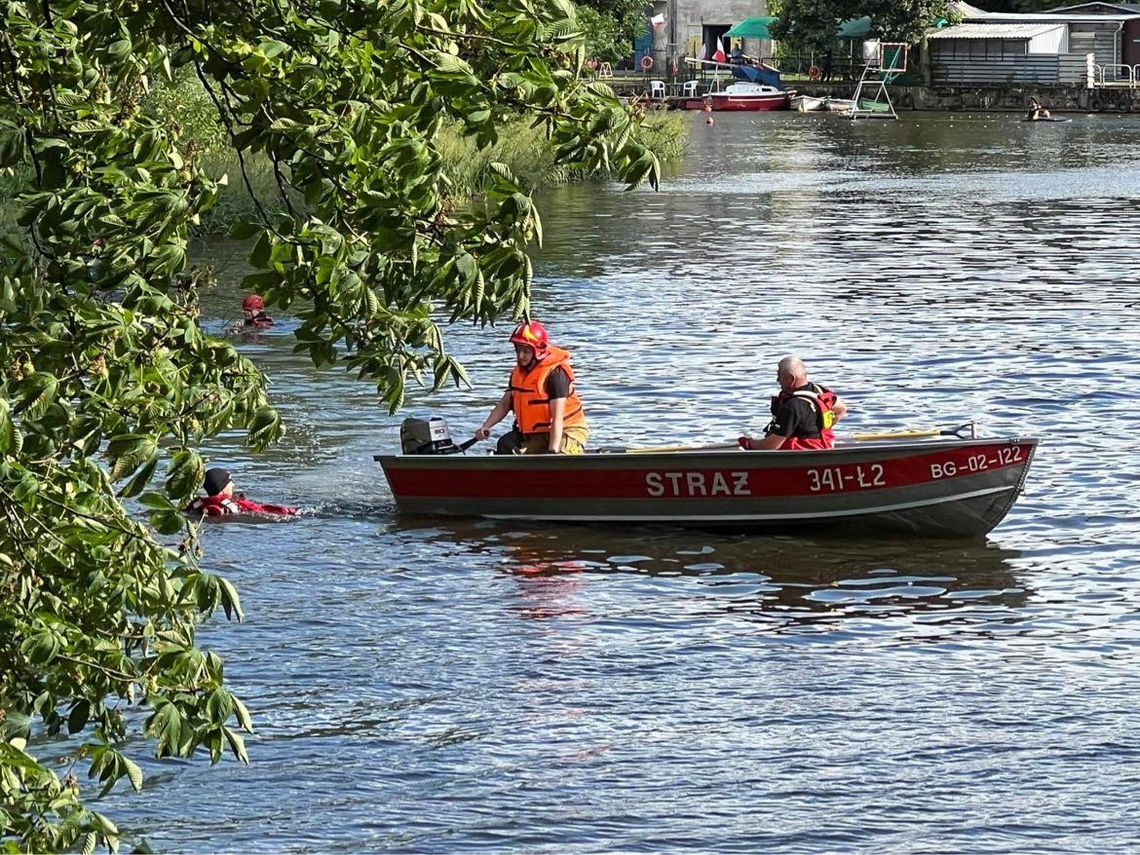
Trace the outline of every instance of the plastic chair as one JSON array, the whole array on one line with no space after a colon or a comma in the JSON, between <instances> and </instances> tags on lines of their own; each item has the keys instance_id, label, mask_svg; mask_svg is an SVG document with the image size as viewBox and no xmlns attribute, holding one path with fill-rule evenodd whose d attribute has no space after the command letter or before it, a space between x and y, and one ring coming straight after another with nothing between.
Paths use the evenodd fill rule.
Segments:
<instances>
[{"instance_id":1,"label":"plastic chair","mask_svg":"<svg viewBox=\"0 0 1140 855\"><path fill-rule=\"evenodd\" d=\"M681 88L681 94L685 97L696 97L698 93L697 91L698 81L694 79L684 82Z\"/></svg>"},{"instance_id":2,"label":"plastic chair","mask_svg":"<svg viewBox=\"0 0 1140 855\"><path fill-rule=\"evenodd\" d=\"M650 98L655 99L664 99L666 96L666 83L662 80L655 79L650 81Z\"/></svg>"}]
</instances>

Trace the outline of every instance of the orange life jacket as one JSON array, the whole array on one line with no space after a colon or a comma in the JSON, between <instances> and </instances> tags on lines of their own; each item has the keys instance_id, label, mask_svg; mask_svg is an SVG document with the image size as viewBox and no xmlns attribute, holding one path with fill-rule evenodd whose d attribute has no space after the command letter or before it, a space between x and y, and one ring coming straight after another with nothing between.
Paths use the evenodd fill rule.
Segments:
<instances>
[{"instance_id":1,"label":"orange life jacket","mask_svg":"<svg viewBox=\"0 0 1140 855\"><path fill-rule=\"evenodd\" d=\"M810 382L805 386L788 393L773 396L771 408L774 417L783 403L793 397L804 399L812 405L816 415L817 436L802 437L794 435L786 438L781 448L790 450L827 449L834 447L834 434L832 429L835 419L833 408L838 396L829 389Z\"/></svg>"},{"instance_id":2,"label":"orange life jacket","mask_svg":"<svg viewBox=\"0 0 1140 855\"><path fill-rule=\"evenodd\" d=\"M526 371L516 364L511 374L509 390L512 394L512 408L520 431L525 434L536 433L549 433L551 429L550 399L546 391L546 380L555 368L561 367L568 376L570 383L565 405L563 425L568 426L583 422L585 418L581 402L574 388L574 374L569 362L570 354L561 348L550 346L544 359Z\"/></svg>"}]
</instances>

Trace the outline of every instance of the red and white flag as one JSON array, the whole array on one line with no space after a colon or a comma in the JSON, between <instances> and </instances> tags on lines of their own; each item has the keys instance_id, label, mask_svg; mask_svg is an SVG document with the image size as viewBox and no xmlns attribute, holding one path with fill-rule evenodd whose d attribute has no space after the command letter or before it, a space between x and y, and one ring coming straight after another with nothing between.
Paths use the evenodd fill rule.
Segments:
<instances>
[{"instance_id":1,"label":"red and white flag","mask_svg":"<svg viewBox=\"0 0 1140 855\"><path fill-rule=\"evenodd\" d=\"M717 40L717 49L713 56L713 60L719 63L725 63L727 58L723 46L722 41L719 37Z\"/></svg>"},{"instance_id":2,"label":"red and white flag","mask_svg":"<svg viewBox=\"0 0 1140 855\"><path fill-rule=\"evenodd\" d=\"M707 49L706 44L702 43L698 57L698 59L704 61L707 57Z\"/></svg>"},{"instance_id":3,"label":"red and white flag","mask_svg":"<svg viewBox=\"0 0 1140 855\"><path fill-rule=\"evenodd\" d=\"M650 23L654 29L659 29L665 25L665 18L664 14L659 13L650 17Z\"/></svg>"}]
</instances>

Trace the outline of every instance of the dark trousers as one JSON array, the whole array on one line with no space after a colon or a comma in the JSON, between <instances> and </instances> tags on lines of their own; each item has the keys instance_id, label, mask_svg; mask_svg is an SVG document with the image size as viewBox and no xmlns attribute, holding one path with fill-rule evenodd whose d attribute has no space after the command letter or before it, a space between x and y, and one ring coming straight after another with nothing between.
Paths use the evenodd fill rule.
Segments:
<instances>
[{"instance_id":1,"label":"dark trousers","mask_svg":"<svg viewBox=\"0 0 1140 855\"><path fill-rule=\"evenodd\" d=\"M500 455L506 455L515 454L522 445L524 441L524 437L517 427L498 438L495 454Z\"/></svg>"}]
</instances>

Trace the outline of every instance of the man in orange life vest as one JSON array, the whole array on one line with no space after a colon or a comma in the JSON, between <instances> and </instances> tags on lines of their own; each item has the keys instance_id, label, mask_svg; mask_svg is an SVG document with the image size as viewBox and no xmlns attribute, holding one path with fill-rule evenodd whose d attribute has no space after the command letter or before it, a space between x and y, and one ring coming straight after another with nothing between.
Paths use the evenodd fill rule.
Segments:
<instances>
[{"instance_id":1,"label":"man in orange life vest","mask_svg":"<svg viewBox=\"0 0 1140 855\"><path fill-rule=\"evenodd\" d=\"M474 436L481 440L490 437L490 428L497 424L509 413L514 412L515 427L498 440L496 454L583 453L589 433L582 405L574 387L574 375L568 352L550 344L547 332L539 321L522 321L509 338L515 347L516 363L512 371L509 387Z\"/></svg>"},{"instance_id":2,"label":"man in orange life vest","mask_svg":"<svg viewBox=\"0 0 1140 855\"><path fill-rule=\"evenodd\" d=\"M205 516L222 516L236 514L267 514L291 516L298 514L298 508L273 504L262 504L246 499L243 494L234 495L234 484L227 470L220 468L212 468L206 471L203 488L207 495L194 500L186 510L187 513Z\"/></svg>"},{"instance_id":3,"label":"man in orange life vest","mask_svg":"<svg viewBox=\"0 0 1140 855\"><path fill-rule=\"evenodd\" d=\"M828 449L834 446L832 427L847 411L846 405L830 390L817 384L809 383L806 366L797 356L787 356L780 361L777 371L777 379L782 392L772 398L771 409L773 418L765 430L766 434L763 439L756 440L749 437L740 437L740 443L743 448L765 450Z\"/></svg>"}]
</instances>

